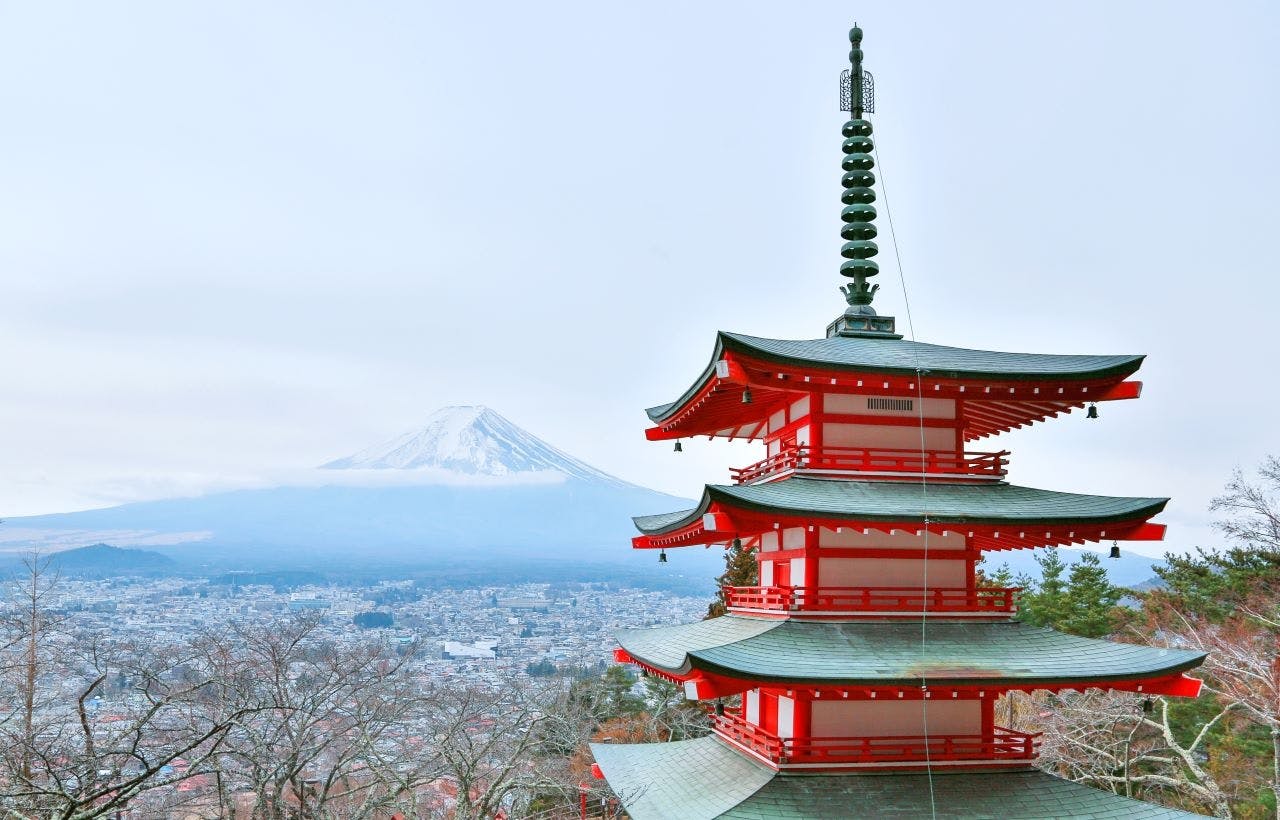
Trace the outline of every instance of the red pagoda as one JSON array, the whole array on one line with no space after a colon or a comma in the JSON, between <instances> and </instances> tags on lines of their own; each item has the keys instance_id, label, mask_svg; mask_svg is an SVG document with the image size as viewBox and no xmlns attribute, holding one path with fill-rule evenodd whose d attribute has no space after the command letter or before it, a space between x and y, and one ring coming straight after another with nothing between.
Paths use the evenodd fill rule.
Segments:
<instances>
[{"instance_id":1,"label":"red pagoda","mask_svg":"<svg viewBox=\"0 0 1280 820\"><path fill-rule=\"evenodd\" d=\"M708 366L676 401L649 409L651 441L703 436L763 442L763 460L731 471L731 484L707 485L696 508L638 518L634 548L662 551L684 546L743 545L757 552L760 586L724 589L728 615L686 625L622 632L615 658L682 685L686 696L714 706L714 732L700 739L668 743L592 746L598 767L634 819L833 817L1166 818L1193 816L1077 784L1034 769L1039 737L997 725L995 702L1008 691L1107 689L1194 698L1201 682L1183 674L1203 662L1203 654L1073 637L1016 622L1015 590L977 586L974 568L985 552L1106 541L1161 540L1165 526L1151 522L1168 499L1071 494L1006 483L1007 450L967 451L970 442L1082 408L1095 417L1097 403L1138 398L1140 355L1041 355L970 350L909 341L871 307L877 263L870 78L862 69L861 30L855 27L844 85L842 253L848 308L827 327L825 339L787 341L720 332Z\"/></svg>"}]
</instances>

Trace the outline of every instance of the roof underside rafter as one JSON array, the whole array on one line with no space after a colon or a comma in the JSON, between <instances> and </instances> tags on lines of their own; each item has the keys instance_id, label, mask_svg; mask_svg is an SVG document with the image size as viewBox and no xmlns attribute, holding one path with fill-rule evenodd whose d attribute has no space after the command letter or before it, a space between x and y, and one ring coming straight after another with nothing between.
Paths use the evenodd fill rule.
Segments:
<instances>
[{"instance_id":1,"label":"roof underside rafter","mask_svg":"<svg viewBox=\"0 0 1280 820\"><path fill-rule=\"evenodd\" d=\"M752 547L763 533L796 527L855 530L940 535L957 534L966 538L968 552L1069 545L1106 540L1149 541L1163 540L1165 527L1148 521L1163 509L1168 499L1090 496L1006 485L923 485L904 482L842 482L794 478L756 486L708 486L698 507L665 515L637 517L634 521L642 534L633 539L634 548L655 549L727 543L738 537ZM945 557L946 551L938 548L937 557Z\"/></svg>"},{"instance_id":2,"label":"roof underside rafter","mask_svg":"<svg viewBox=\"0 0 1280 820\"><path fill-rule=\"evenodd\" d=\"M721 333L712 363L680 400L648 411L656 425L645 432L652 441L701 435L735 438L761 438L765 431L762 420L805 394L815 391L958 400L965 442L1046 420L1093 402L1138 398L1141 383L1124 381L1141 364L1141 357L1061 357L987 353L921 345L915 347L966 355L973 360L980 354L994 359L979 359L992 369L1007 361L1008 371L985 372L950 369L869 366L854 360L847 362L771 358L734 340L750 338ZM867 343L873 340L824 340L831 344ZM1053 360L1040 366L1042 372L1026 369L1041 359ZM1062 360L1085 359L1072 371ZM875 340L879 345L912 344L908 342ZM744 403L744 390L750 391L752 401ZM866 361L878 361L867 354ZM1013 364L1025 365L1016 371Z\"/></svg>"},{"instance_id":3,"label":"roof underside rafter","mask_svg":"<svg viewBox=\"0 0 1280 820\"><path fill-rule=\"evenodd\" d=\"M824 622L797 620L770 621L734 615L680 626L621 631L615 659L638 664L654 674L688 685L685 690L700 699L730 695L767 683L819 698L844 691L857 698L900 698L927 685L924 697L941 698L1013 689L1081 690L1092 687L1195 697L1201 683L1181 674L1203 662L1204 653L1187 650L1162 649L1078 637L1014 622L984 623L929 618L926 623Z\"/></svg>"}]
</instances>

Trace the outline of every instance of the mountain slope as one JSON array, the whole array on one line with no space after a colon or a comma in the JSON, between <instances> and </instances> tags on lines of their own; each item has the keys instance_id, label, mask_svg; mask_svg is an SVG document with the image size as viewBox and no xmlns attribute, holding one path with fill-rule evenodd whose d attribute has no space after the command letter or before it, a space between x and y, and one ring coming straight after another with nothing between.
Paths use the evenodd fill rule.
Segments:
<instances>
[{"instance_id":1,"label":"mountain slope","mask_svg":"<svg viewBox=\"0 0 1280 820\"><path fill-rule=\"evenodd\" d=\"M330 464L302 484L127 504L111 508L7 520L0 530L0 543L55 548L103 542L122 546L146 545L189 565L236 568L332 569L380 564L450 566L462 563L565 562L637 566L657 573L655 554L630 550L631 516L671 511L689 506L691 502L626 483L563 453L484 408L447 408L433 415L424 429ZM719 569L718 550L692 550L683 565L711 579ZM441 474L464 476L552 476L552 481L440 481ZM372 471L404 474L406 483L387 482Z\"/></svg>"},{"instance_id":2,"label":"mountain slope","mask_svg":"<svg viewBox=\"0 0 1280 820\"><path fill-rule=\"evenodd\" d=\"M66 574L95 574L112 575L138 573L162 572L173 568L175 563L172 559L155 551L135 549L123 549L105 544L99 543L84 547L62 551L50 556L51 566Z\"/></svg>"},{"instance_id":3,"label":"mountain slope","mask_svg":"<svg viewBox=\"0 0 1280 820\"><path fill-rule=\"evenodd\" d=\"M354 454L321 465L321 469L405 469L438 468L466 475L506 476L519 473L554 472L589 481L622 482L526 432L489 408L482 406L455 406L442 408L429 417L424 427Z\"/></svg>"}]
</instances>

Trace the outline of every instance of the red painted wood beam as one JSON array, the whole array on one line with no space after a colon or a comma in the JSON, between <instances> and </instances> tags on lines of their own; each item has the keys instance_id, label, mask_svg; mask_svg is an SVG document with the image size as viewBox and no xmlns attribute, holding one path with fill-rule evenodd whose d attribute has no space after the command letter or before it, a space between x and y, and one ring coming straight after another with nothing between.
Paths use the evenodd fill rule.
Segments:
<instances>
[{"instance_id":1,"label":"red painted wood beam","mask_svg":"<svg viewBox=\"0 0 1280 820\"><path fill-rule=\"evenodd\" d=\"M654 675L673 682L684 684L686 699L704 700L735 695L758 687L764 692L796 698L805 696L822 700L909 700L994 699L1008 691L1084 691L1090 688L1195 699L1202 691L1203 681L1182 673L1163 676L1141 677L1119 680L1062 680L1020 684L979 680L971 682L927 687L898 685L832 685L820 686L771 682L766 683L696 670L681 675L661 669L631 656L623 648L615 648L614 662L634 664Z\"/></svg>"},{"instance_id":2,"label":"red painted wood beam","mask_svg":"<svg viewBox=\"0 0 1280 820\"><path fill-rule=\"evenodd\" d=\"M873 547L843 548L823 547L818 549L817 558L891 558L922 559L926 557L926 552L929 559L948 560L974 560L981 557L980 552L976 550L932 548L927 551L922 548L879 548ZM759 556L760 560L784 560L814 556L801 548L762 552Z\"/></svg>"},{"instance_id":3,"label":"red painted wood beam","mask_svg":"<svg viewBox=\"0 0 1280 820\"><path fill-rule=\"evenodd\" d=\"M1143 384L1141 381L1123 381L1107 389L1102 393L1093 399L1097 401L1106 401L1136 399L1141 396Z\"/></svg>"}]
</instances>

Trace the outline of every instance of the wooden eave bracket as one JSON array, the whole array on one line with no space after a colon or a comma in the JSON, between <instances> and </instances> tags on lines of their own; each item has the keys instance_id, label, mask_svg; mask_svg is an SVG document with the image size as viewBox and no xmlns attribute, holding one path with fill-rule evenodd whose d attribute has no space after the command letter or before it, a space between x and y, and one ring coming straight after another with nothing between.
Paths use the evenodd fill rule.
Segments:
<instances>
[{"instance_id":1,"label":"wooden eave bracket","mask_svg":"<svg viewBox=\"0 0 1280 820\"><path fill-rule=\"evenodd\" d=\"M1142 390L1143 382L1134 380L1136 381L1124 381L1116 384L1104 392L1093 398L1098 401L1127 400L1140 398Z\"/></svg>"}]
</instances>

